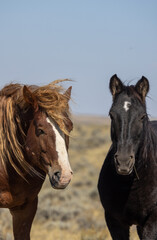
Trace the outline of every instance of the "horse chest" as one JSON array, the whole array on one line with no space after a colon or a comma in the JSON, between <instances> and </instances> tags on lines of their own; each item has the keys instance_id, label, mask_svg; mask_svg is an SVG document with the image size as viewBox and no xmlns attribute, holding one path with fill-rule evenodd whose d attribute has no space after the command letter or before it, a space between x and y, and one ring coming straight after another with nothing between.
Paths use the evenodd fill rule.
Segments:
<instances>
[{"instance_id":1,"label":"horse chest","mask_svg":"<svg viewBox=\"0 0 157 240\"><path fill-rule=\"evenodd\" d=\"M144 196L144 194L139 192L139 189L135 189L137 190L131 190L130 192L127 200L123 210L123 217L125 221L126 222L130 225L135 224L142 224L147 216L148 212L147 213L148 209L148 202L146 203Z\"/></svg>"},{"instance_id":2,"label":"horse chest","mask_svg":"<svg viewBox=\"0 0 157 240\"><path fill-rule=\"evenodd\" d=\"M125 196L124 192L121 199L122 203L121 208L117 207L119 216L121 219L123 221L130 225L134 224L141 225L145 222L145 220L157 204L157 191L155 187L153 185L149 186L148 190L147 187L146 183L141 181L141 182L136 179L133 183L130 189Z\"/></svg>"},{"instance_id":3,"label":"horse chest","mask_svg":"<svg viewBox=\"0 0 157 240\"><path fill-rule=\"evenodd\" d=\"M123 183L122 178L114 174L114 176L111 168L105 168L105 165L104 168L101 173L100 175L98 187L101 200L102 203L105 209L106 210L115 214L113 215L122 215L122 213L127 202L130 191L131 185L131 181L130 183L129 179L124 182Z\"/></svg>"},{"instance_id":4,"label":"horse chest","mask_svg":"<svg viewBox=\"0 0 157 240\"><path fill-rule=\"evenodd\" d=\"M127 207L127 211L130 212L132 211L135 216L139 215L142 219L146 219L144 218L147 217L157 204L157 187L156 189L157 184L156 179L155 181L152 179L155 179L154 177L150 177L149 178L147 174L146 177L141 178L135 182L132 186L128 200L126 207ZM149 175L149 176L153 176L154 175Z\"/></svg>"},{"instance_id":5,"label":"horse chest","mask_svg":"<svg viewBox=\"0 0 157 240\"><path fill-rule=\"evenodd\" d=\"M15 181L10 180L9 182L5 181L5 185L3 180L3 182L1 181L4 179L0 178L0 208L12 208L19 205L19 206L24 204L25 202L33 200L37 195L41 188L43 181L38 180L34 179L28 183L18 176L18 177L13 180Z\"/></svg>"},{"instance_id":6,"label":"horse chest","mask_svg":"<svg viewBox=\"0 0 157 240\"><path fill-rule=\"evenodd\" d=\"M99 191L101 200L105 210L106 211L110 212L115 218L120 219L130 225L135 224L139 224L137 223L142 222L146 215L146 209L142 206L147 205L144 199L144 196L143 189L138 187L140 186L135 184L137 183L133 183L133 179L129 177L119 176L115 174L108 169L107 169L100 175L99 184Z\"/></svg>"}]
</instances>

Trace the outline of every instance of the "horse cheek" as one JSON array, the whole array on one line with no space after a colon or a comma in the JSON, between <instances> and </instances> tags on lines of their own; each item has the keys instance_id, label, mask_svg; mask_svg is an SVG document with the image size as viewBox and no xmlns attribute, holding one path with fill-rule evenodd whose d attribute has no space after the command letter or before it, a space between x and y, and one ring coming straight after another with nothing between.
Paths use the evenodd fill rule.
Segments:
<instances>
[{"instance_id":1,"label":"horse cheek","mask_svg":"<svg viewBox=\"0 0 157 240\"><path fill-rule=\"evenodd\" d=\"M47 149L48 145L47 147L47 141L46 137L42 136L39 138L40 152L45 153L47 153Z\"/></svg>"}]
</instances>

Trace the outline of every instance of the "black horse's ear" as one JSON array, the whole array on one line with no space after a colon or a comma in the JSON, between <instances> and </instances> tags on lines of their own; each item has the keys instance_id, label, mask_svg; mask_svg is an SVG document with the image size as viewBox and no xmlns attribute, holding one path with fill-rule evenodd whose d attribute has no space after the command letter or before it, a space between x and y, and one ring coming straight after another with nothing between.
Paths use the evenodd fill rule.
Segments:
<instances>
[{"instance_id":1,"label":"black horse's ear","mask_svg":"<svg viewBox=\"0 0 157 240\"><path fill-rule=\"evenodd\" d=\"M69 101L71 97L71 94L72 86L71 86L65 91L64 95L67 99Z\"/></svg>"},{"instance_id":2,"label":"black horse's ear","mask_svg":"<svg viewBox=\"0 0 157 240\"><path fill-rule=\"evenodd\" d=\"M149 90L149 83L148 79L143 76L142 77L137 83L135 86L135 89L137 92L141 97L144 102L145 100L145 98Z\"/></svg>"},{"instance_id":3,"label":"black horse's ear","mask_svg":"<svg viewBox=\"0 0 157 240\"><path fill-rule=\"evenodd\" d=\"M115 95L120 93L124 88L124 86L122 82L117 76L116 74L111 77L109 86L111 93L113 96L114 99Z\"/></svg>"},{"instance_id":4,"label":"black horse's ear","mask_svg":"<svg viewBox=\"0 0 157 240\"><path fill-rule=\"evenodd\" d=\"M38 107L39 109L38 105L37 100L33 93L29 90L27 86L24 86L23 89L23 95L24 99L27 103L33 107L34 111L38 111Z\"/></svg>"}]
</instances>

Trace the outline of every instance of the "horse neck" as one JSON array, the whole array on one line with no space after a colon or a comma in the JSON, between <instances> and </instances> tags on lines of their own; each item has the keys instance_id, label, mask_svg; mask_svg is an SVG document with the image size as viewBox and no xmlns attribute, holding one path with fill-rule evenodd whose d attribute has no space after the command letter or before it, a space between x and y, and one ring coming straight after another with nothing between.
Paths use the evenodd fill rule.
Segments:
<instances>
[{"instance_id":1,"label":"horse neck","mask_svg":"<svg viewBox=\"0 0 157 240\"><path fill-rule=\"evenodd\" d=\"M156 135L155 131L151 125L151 123L148 119L144 124L144 132L142 140L140 149L139 150L138 156L140 164L145 164L143 165L149 164L150 167L151 163L153 166L154 161L157 161L157 133Z\"/></svg>"}]
</instances>

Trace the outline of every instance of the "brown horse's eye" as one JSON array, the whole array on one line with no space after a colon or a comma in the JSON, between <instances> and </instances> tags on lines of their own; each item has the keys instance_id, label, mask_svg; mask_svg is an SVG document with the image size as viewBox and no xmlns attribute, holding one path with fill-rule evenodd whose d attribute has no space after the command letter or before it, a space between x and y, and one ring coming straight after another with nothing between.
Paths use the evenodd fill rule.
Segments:
<instances>
[{"instance_id":1,"label":"brown horse's eye","mask_svg":"<svg viewBox=\"0 0 157 240\"><path fill-rule=\"evenodd\" d=\"M38 137L40 135L45 134L45 133L42 129L38 129L37 132Z\"/></svg>"}]
</instances>

